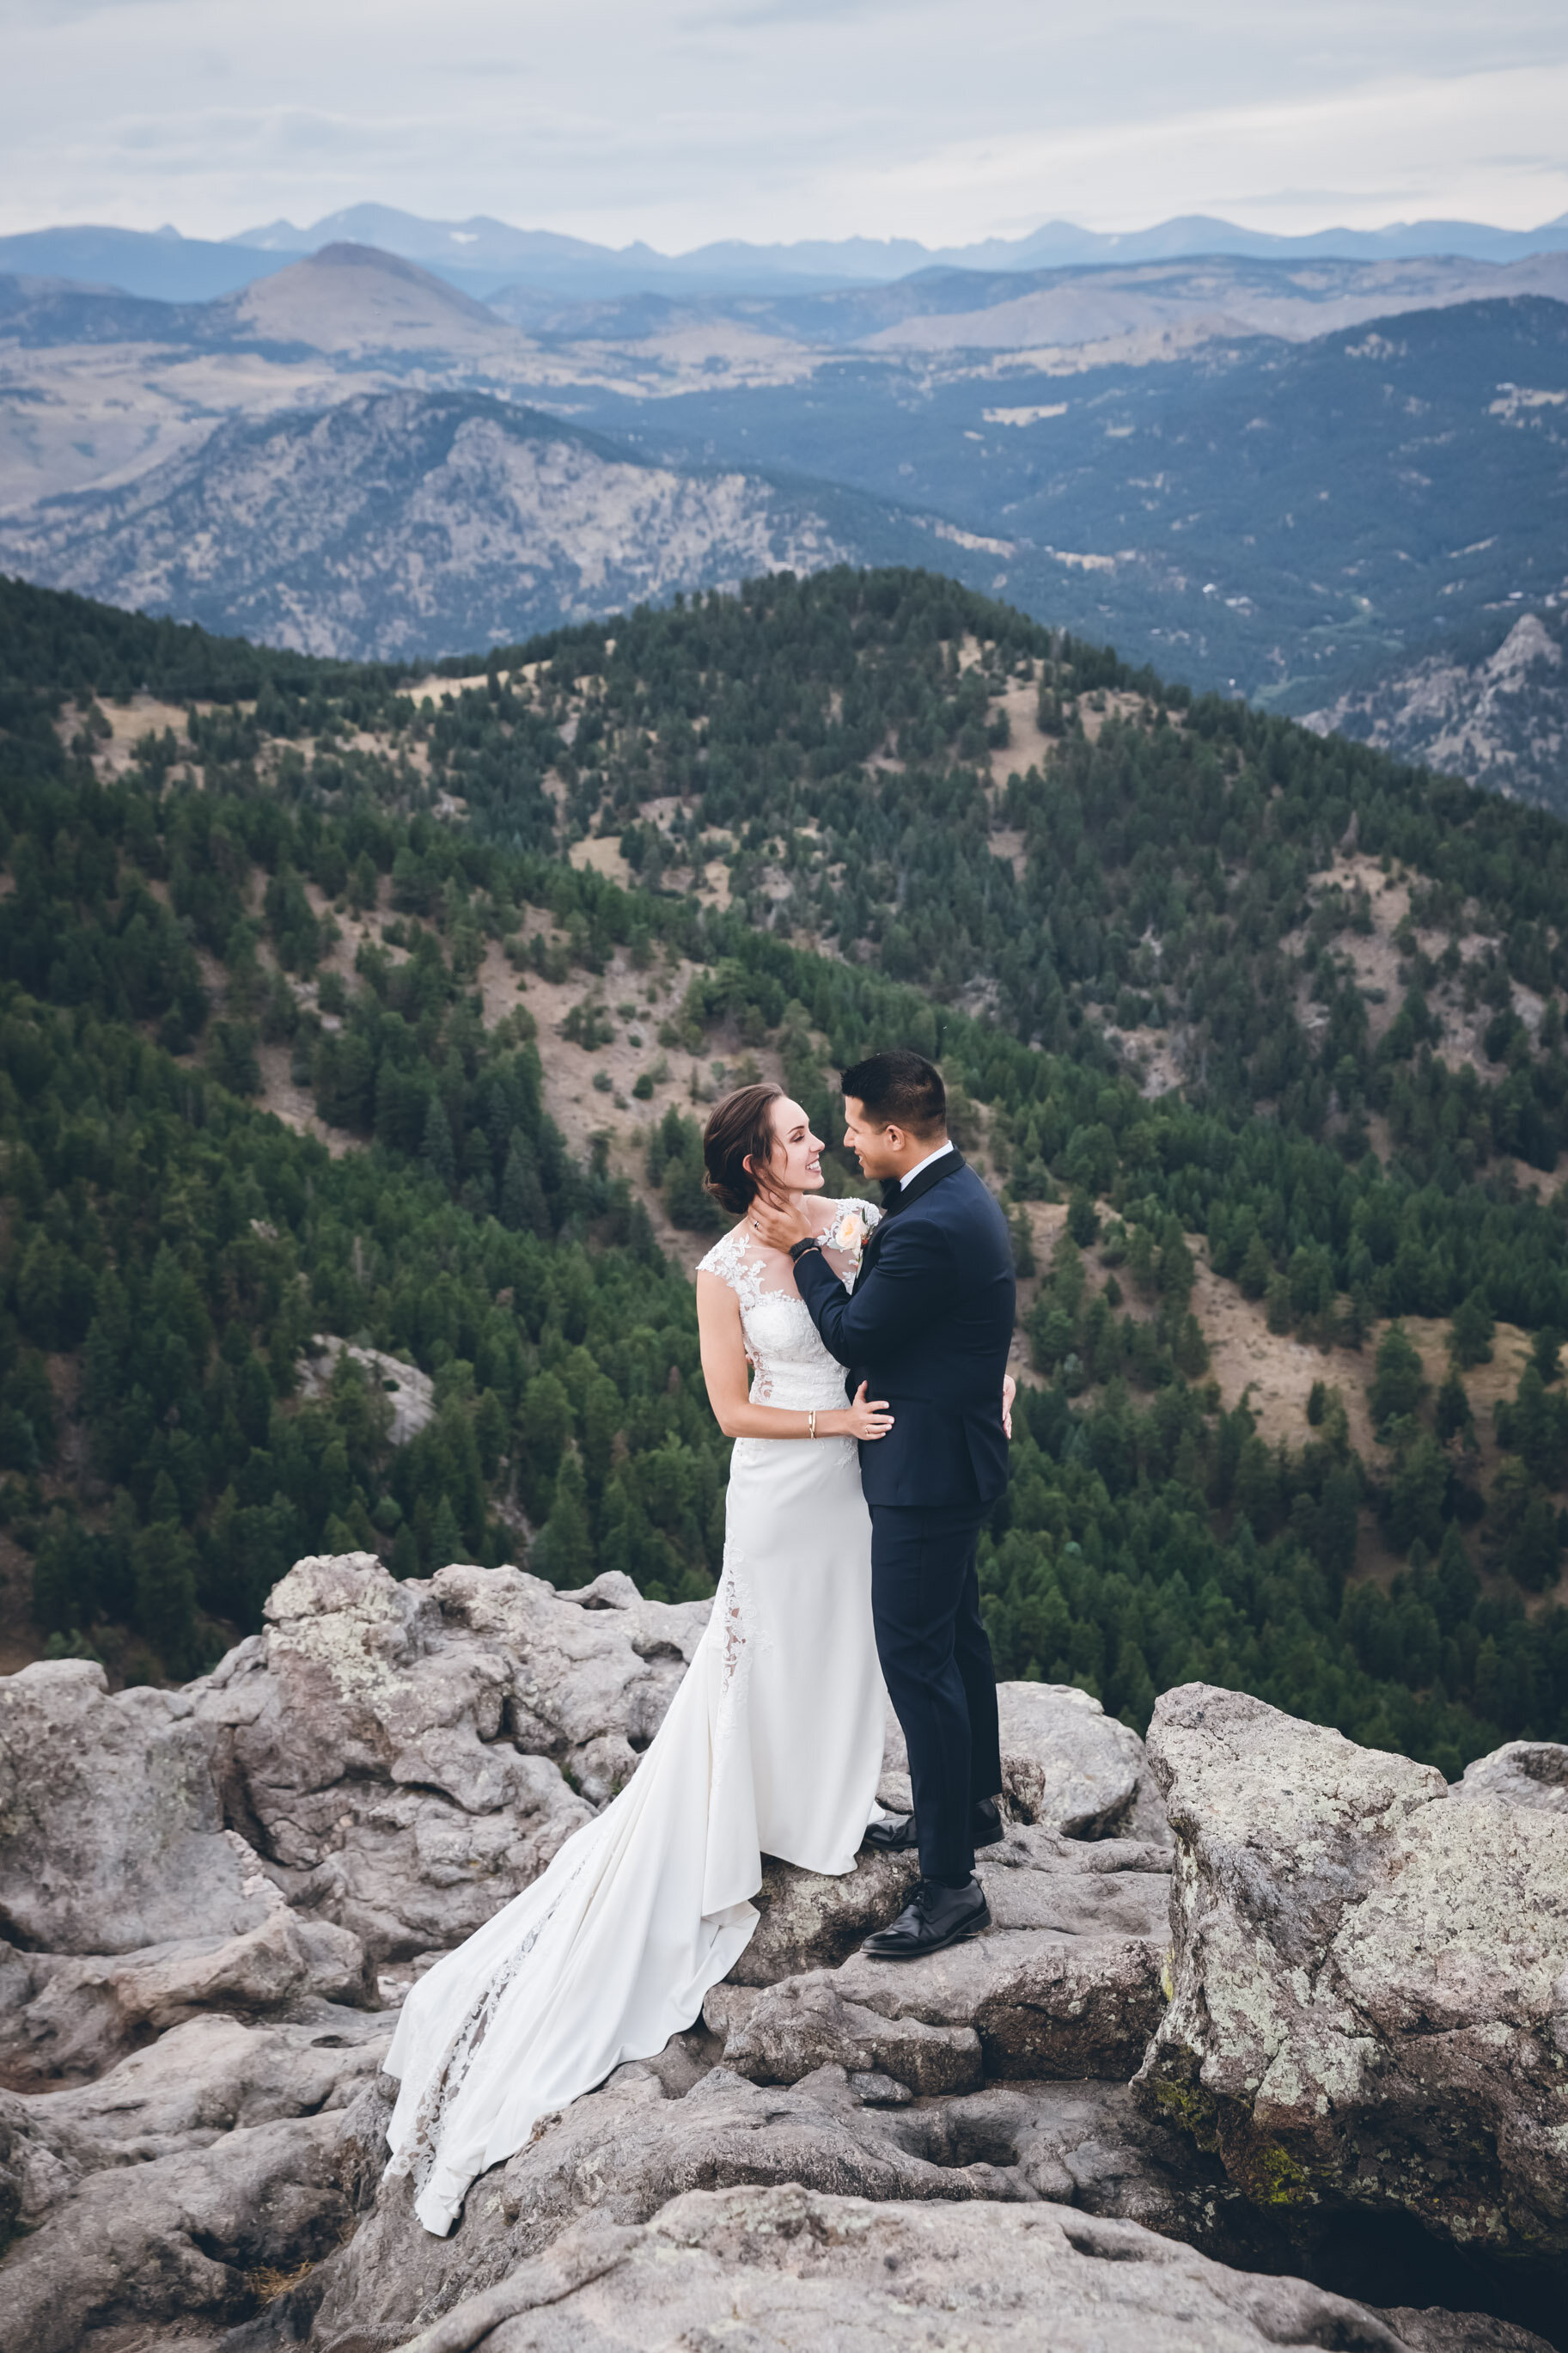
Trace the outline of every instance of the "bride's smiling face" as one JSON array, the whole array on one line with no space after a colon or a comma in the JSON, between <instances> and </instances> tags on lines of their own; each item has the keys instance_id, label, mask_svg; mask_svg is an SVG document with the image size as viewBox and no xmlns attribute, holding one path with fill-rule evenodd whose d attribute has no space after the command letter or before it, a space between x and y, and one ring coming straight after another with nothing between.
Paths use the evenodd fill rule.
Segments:
<instances>
[{"instance_id":1,"label":"bride's smiling face","mask_svg":"<svg viewBox=\"0 0 1568 2353\"><path fill-rule=\"evenodd\" d=\"M773 1147L764 1169L755 1170L749 1156L744 1164L752 1174L778 1191L795 1194L820 1189L825 1182L820 1165L823 1144L813 1133L802 1106L786 1097L779 1097L772 1104Z\"/></svg>"}]
</instances>

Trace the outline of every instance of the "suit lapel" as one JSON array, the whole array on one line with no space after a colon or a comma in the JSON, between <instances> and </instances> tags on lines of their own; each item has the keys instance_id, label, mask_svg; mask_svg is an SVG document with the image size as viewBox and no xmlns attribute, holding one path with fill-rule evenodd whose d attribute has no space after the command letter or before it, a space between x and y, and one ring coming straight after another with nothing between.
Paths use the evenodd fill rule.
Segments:
<instances>
[{"instance_id":1,"label":"suit lapel","mask_svg":"<svg viewBox=\"0 0 1568 2353\"><path fill-rule=\"evenodd\" d=\"M955 1146L952 1151L924 1168L900 1194L898 1204L898 1212L905 1210L936 1187L956 1174L967 1165Z\"/></svg>"},{"instance_id":2,"label":"suit lapel","mask_svg":"<svg viewBox=\"0 0 1568 2353\"><path fill-rule=\"evenodd\" d=\"M937 1185L956 1173L966 1165L956 1147L920 1173L912 1184L887 1202L881 1219L868 1238L862 1255L861 1267L862 1275L874 1261L883 1235L890 1220L911 1206Z\"/></svg>"}]
</instances>

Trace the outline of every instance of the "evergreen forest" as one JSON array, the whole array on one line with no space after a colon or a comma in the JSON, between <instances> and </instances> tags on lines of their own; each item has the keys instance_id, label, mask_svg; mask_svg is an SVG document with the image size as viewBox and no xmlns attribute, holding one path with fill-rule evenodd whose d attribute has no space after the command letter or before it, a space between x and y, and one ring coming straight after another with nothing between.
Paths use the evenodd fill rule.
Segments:
<instances>
[{"instance_id":1,"label":"evergreen forest","mask_svg":"<svg viewBox=\"0 0 1568 2353\"><path fill-rule=\"evenodd\" d=\"M459 1558L518 1562L565 1587L616 1569L664 1599L709 1595L721 1564L726 1447L705 1407L688 1268L720 1226L698 1178L705 1103L739 1076L777 1074L836 1140L835 1071L877 1044L910 1043L942 1062L959 1139L1005 1200L1022 1282L1013 1481L983 1540L983 1582L1000 1674L1079 1683L1141 1729L1160 1689L1202 1676L1458 1771L1506 1737L1568 1738L1568 1388L1558 1353L1568 1332L1568 828L1558 819L1215 696L1198 696L931 574L840 572L772 578L417 670L315 661L0 581L0 1635L11 1656L97 1655L120 1680L188 1676L258 1623L268 1588L304 1552L370 1549L405 1577ZM1222 1323L1312 1372L1297 1422L1268 1422L1223 1353Z\"/></svg>"}]
</instances>

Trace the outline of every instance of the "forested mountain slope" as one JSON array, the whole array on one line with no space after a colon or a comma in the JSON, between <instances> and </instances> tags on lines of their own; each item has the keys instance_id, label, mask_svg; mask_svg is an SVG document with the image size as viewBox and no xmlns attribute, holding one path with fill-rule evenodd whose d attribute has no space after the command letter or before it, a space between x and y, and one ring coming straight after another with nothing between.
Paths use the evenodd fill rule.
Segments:
<instances>
[{"instance_id":1,"label":"forested mountain slope","mask_svg":"<svg viewBox=\"0 0 1568 2353\"><path fill-rule=\"evenodd\" d=\"M921 546L922 532L910 515L826 484L786 487L752 470L668 468L531 408L473 394L408 390L358 395L316 413L293 410L223 424L204 444L113 490L59 497L0 524L0 560L36 579L322 654L392 658L525 630L668 595L678 583L733 582L752 571L906 556Z\"/></svg>"},{"instance_id":2,"label":"forested mountain slope","mask_svg":"<svg viewBox=\"0 0 1568 2353\"><path fill-rule=\"evenodd\" d=\"M574 630L426 679L267 654L13 585L0 592L3 1292L0 1475L14 1646L93 1647L121 1672L183 1672L219 1647L299 1552L365 1545L408 1575L457 1556L522 1558L563 1584L614 1567L662 1594L706 1593L718 1566L725 1453L703 1403L685 1256L714 1229L695 1177L701 1100L752 1066L778 1071L831 1132L833 1068L873 1043L903 1039L942 1057L964 1139L1011 1207L1024 1274L1026 1388L1010 1493L986 1537L985 1587L1001 1672L1080 1680L1137 1722L1160 1687L1201 1674L1455 1767L1512 1733L1568 1733L1568 1621L1559 1585L1568 1429L1555 1338L1568 1329L1563 1029L1568 835L1557 821L1157 680L928 575L832 573Z\"/></svg>"}]
</instances>

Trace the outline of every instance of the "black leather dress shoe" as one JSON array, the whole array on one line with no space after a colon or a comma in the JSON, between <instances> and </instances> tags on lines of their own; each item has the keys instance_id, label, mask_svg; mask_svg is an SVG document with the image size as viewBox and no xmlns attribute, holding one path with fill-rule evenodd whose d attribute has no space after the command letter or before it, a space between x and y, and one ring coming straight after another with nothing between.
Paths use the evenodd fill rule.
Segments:
<instances>
[{"instance_id":1,"label":"black leather dress shoe","mask_svg":"<svg viewBox=\"0 0 1568 2353\"><path fill-rule=\"evenodd\" d=\"M985 1897L977 1881L972 1879L964 1887L953 1890L922 1878L910 1904L889 1926L865 1938L860 1950L870 1957L892 1960L910 1959L936 1953L989 1926L991 1917Z\"/></svg>"},{"instance_id":2,"label":"black leather dress shoe","mask_svg":"<svg viewBox=\"0 0 1568 2353\"><path fill-rule=\"evenodd\" d=\"M878 1852L896 1853L918 1852L918 1831L913 1815L900 1820L870 1824L865 1834L865 1842ZM972 1842L976 1851L1000 1842L1006 1832L994 1800L978 1800L973 1809Z\"/></svg>"}]
</instances>

